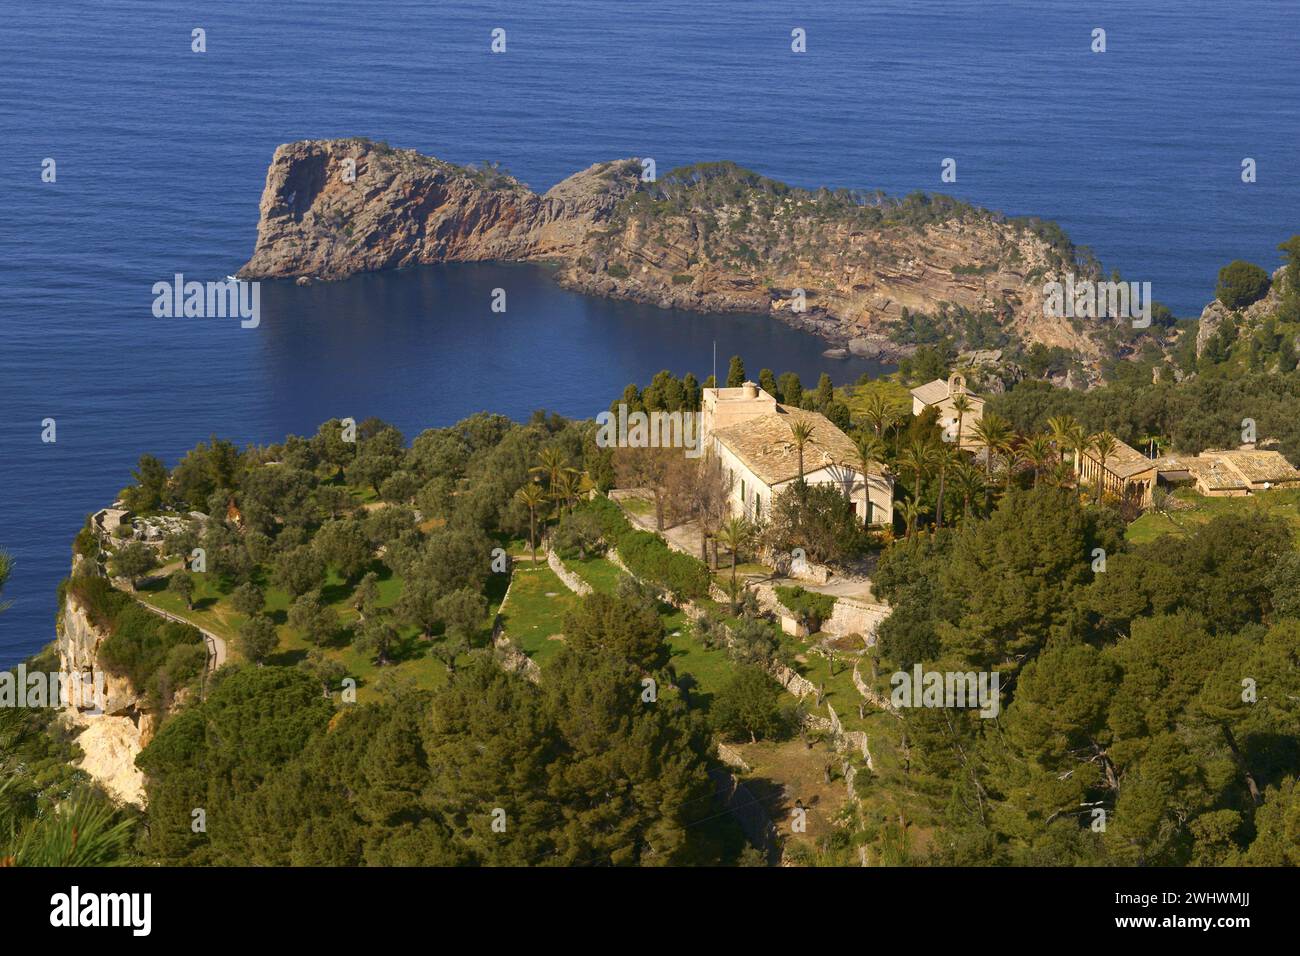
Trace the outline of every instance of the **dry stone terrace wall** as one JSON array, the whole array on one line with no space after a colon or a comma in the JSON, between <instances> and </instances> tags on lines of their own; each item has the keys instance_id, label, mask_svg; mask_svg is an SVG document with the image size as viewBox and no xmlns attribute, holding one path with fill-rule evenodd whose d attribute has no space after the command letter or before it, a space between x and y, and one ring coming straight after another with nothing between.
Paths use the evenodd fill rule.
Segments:
<instances>
[{"instance_id":1,"label":"dry stone terrace wall","mask_svg":"<svg viewBox=\"0 0 1300 956\"><path fill-rule=\"evenodd\" d=\"M854 685L864 699L877 708L885 711L901 719L900 715L889 699L878 693L868 686L861 676L856 662L855 664L852 677Z\"/></svg>"},{"instance_id":2,"label":"dry stone terrace wall","mask_svg":"<svg viewBox=\"0 0 1300 956\"><path fill-rule=\"evenodd\" d=\"M857 801L856 780L858 770L847 756L852 750L860 753L869 769L875 770L866 732L846 730L831 704L826 702L827 717L805 712L801 718L802 725L811 730L827 734L832 748L844 758L841 768L850 800ZM715 780L719 792L754 844L760 846L775 846L775 832L770 820L752 801L742 786L729 772ZM889 613L889 607L850 600L840 620L847 629L842 633L872 633L875 625ZM789 667L774 659L768 662L767 670L787 692L802 700L810 695L817 697L817 687ZM760 583L750 587L759 594L760 609L770 607L780 614L781 607L771 584ZM886 701L873 694L861 679L856 664L853 675L854 685L869 703L896 714ZM749 769L738 752L723 743L718 744L719 760L743 772ZM706 615L704 609L693 601L675 602L667 595L666 600L683 611L692 622ZM730 599L715 583L710 585L710 597L722 604ZM624 572L635 577L622 561L612 547L606 556ZM842 598L836 602L836 611L847 602ZM724 623L723 627L730 642L730 627Z\"/></svg>"},{"instance_id":3,"label":"dry stone terrace wall","mask_svg":"<svg viewBox=\"0 0 1300 956\"><path fill-rule=\"evenodd\" d=\"M875 604L848 597L839 597L836 602L830 618L824 622L822 628L825 632L838 636L850 634L860 634L866 636L869 643L874 643L874 635L881 622L889 616L890 608L882 604Z\"/></svg>"},{"instance_id":4,"label":"dry stone terrace wall","mask_svg":"<svg viewBox=\"0 0 1300 956\"><path fill-rule=\"evenodd\" d=\"M576 574L567 568L554 550L549 550L547 554L548 565L560 580L568 589L581 596L585 596L592 593L593 588Z\"/></svg>"},{"instance_id":5,"label":"dry stone terrace wall","mask_svg":"<svg viewBox=\"0 0 1300 956\"><path fill-rule=\"evenodd\" d=\"M511 568L511 578L498 610L493 629L493 637L494 657L504 670L521 674L534 683L540 683L541 674L539 665L519 649L505 634L503 613L509 599L514 581L512 561Z\"/></svg>"}]
</instances>

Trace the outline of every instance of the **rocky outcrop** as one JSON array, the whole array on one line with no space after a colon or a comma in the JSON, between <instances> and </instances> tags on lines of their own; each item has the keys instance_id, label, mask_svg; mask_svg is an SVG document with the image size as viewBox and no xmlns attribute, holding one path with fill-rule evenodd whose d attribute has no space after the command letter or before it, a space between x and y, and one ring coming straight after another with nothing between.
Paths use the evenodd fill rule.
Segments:
<instances>
[{"instance_id":1,"label":"rocky outcrop","mask_svg":"<svg viewBox=\"0 0 1300 956\"><path fill-rule=\"evenodd\" d=\"M962 340L968 321L994 322L1018 343L1060 346L1084 361L1096 361L1104 352L1100 334L1107 322L1045 317L1043 284L1071 274L1095 277L1098 266L1078 252L1053 226L1008 218L937 195L891 200L881 195L794 189L723 162L676 170L656 182L641 182L641 163L635 158L596 164L539 195L501 170L467 168L364 139L300 141L278 147L266 174L255 253L239 273L243 279L303 277L337 279L364 272L435 262L486 260L546 260L557 264L557 282L583 292L693 310L761 312L820 335L856 355L890 359L911 353L916 321Z\"/></svg>"},{"instance_id":2,"label":"rocky outcrop","mask_svg":"<svg viewBox=\"0 0 1300 956\"><path fill-rule=\"evenodd\" d=\"M563 258L574 255L594 226L604 221L620 198L635 189L637 166L629 162L602 163L569 177L541 197L505 173L461 167L410 151L358 139L296 142L280 146L273 155L261 201L257 243L253 255L238 275L247 279L306 276L337 280L357 273L439 262Z\"/></svg>"},{"instance_id":3,"label":"rocky outcrop","mask_svg":"<svg viewBox=\"0 0 1300 956\"><path fill-rule=\"evenodd\" d=\"M1286 266L1282 266L1273 272L1268 292L1261 298L1243 309L1231 310L1216 298L1204 307L1197 327L1196 350L1198 359L1204 352L1207 344L1229 318L1236 319L1241 329L1255 329L1267 316L1276 315L1281 304L1281 298L1285 285Z\"/></svg>"},{"instance_id":4,"label":"rocky outcrop","mask_svg":"<svg viewBox=\"0 0 1300 956\"><path fill-rule=\"evenodd\" d=\"M156 716L148 707L143 697L126 677L114 674L103 668L99 660L100 648L109 635L92 621L84 609L70 593L66 599L56 642L62 674L80 677L81 687L103 687L102 702L97 709L89 693L76 700L70 698L60 720L76 735L76 741L84 755L78 766L118 800L143 807L145 803L144 776L135 765L135 758L152 737L156 728Z\"/></svg>"}]
</instances>

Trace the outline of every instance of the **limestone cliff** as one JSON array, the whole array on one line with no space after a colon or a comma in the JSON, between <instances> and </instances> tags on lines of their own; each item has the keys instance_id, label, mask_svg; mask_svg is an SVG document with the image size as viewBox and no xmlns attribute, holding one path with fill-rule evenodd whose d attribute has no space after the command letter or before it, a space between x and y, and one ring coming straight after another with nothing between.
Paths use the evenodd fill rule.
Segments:
<instances>
[{"instance_id":1,"label":"limestone cliff","mask_svg":"<svg viewBox=\"0 0 1300 956\"><path fill-rule=\"evenodd\" d=\"M57 638L61 674L80 675L84 688L103 683L103 714L95 713L89 706L78 707L78 701L70 700L60 719L77 734L76 742L84 754L79 766L118 800L145 806L144 775L135 767L135 757L151 739L155 729L155 717L140 694L126 677L115 675L103 668L99 661L99 650L109 635L92 620L84 609L70 592L66 598ZM79 703L90 705L88 699Z\"/></svg>"},{"instance_id":2,"label":"limestone cliff","mask_svg":"<svg viewBox=\"0 0 1300 956\"><path fill-rule=\"evenodd\" d=\"M795 189L724 162L675 170L654 182L641 181L642 163L633 159L596 164L539 195L498 169L469 169L362 139L294 142L277 148L267 175L254 256L239 272L242 278L303 277L337 279L364 272L432 262L504 259L555 261L558 281L573 290L689 309L762 312L816 333L861 355L897 357L917 343L948 335L959 345L1023 347L1034 343L1061 347L1089 367L1117 349L1108 322L1045 317L1042 286L1068 274L1097 277L1099 269L1052 224L1012 219L944 197L918 194L898 201L876 193Z\"/></svg>"}]
</instances>

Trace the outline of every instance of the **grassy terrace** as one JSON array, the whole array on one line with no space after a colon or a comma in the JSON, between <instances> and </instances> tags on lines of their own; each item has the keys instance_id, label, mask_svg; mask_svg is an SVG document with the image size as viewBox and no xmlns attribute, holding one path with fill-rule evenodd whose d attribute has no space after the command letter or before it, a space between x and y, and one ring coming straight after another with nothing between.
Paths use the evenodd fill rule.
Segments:
<instances>
[{"instance_id":1,"label":"grassy terrace","mask_svg":"<svg viewBox=\"0 0 1300 956\"><path fill-rule=\"evenodd\" d=\"M564 585L539 555L539 562L533 566L526 560L516 561L508 600L501 613L506 636L525 653L543 667L558 651L562 643L563 620L566 613L577 605L579 598Z\"/></svg>"},{"instance_id":2,"label":"grassy terrace","mask_svg":"<svg viewBox=\"0 0 1300 956\"><path fill-rule=\"evenodd\" d=\"M503 613L506 633L522 650L544 667L563 642L551 638L562 633L564 616L580 599L566 588L545 564L531 569L526 560L516 564L515 581ZM671 660L680 685L686 689L694 702L707 708L709 701L734 672L734 667L724 651L705 648L695 635L694 629L684 613L666 604L659 606ZM605 557L593 557L565 562L566 566L599 592L614 594L623 572Z\"/></svg>"},{"instance_id":3,"label":"grassy terrace","mask_svg":"<svg viewBox=\"0 0 1300 956\"><path fill-rule=\"evenodd\" d=\"M592 556L584 560L570 560L564 562L565 566L598 592L612 594L616 593L619 581L625 574L607 558Z\"/></svg>"},{"instance_id":4,"label":"grassy terrace","mask_svg":"<svg viewBox=\"0 0 1300 956\"><path fill-rule=\"evenodd\" d=\"M1176 499L1191 506L1190 508L1170 509L1168 513L1149 511L1130 524L1127 530L1127 539L1134 543L1146 543L1167 534L1185 535L1221 515L1262 513L1272 519L1287 523L1295 533L1300 534L1300 489L1276 489L1246 497L1209 498L1200 495L1190 489L1184 488L1173 493Z\"/></svg>"},{"instance_id":5,"label":"grassy terrace","mask_svg":"<svg viewBox=\"0 0 1300 956\"><path fill-rule=\"evenodd\" d=\"M683 612L674 610L664 617L666 640L670 648L670 661L677 675L679 686L686 688L692 701L707 708L713 697L726 683L735 672L735 666L723 650L706 648L697 636L693 626Z\"/></svg>"}]
</instances>

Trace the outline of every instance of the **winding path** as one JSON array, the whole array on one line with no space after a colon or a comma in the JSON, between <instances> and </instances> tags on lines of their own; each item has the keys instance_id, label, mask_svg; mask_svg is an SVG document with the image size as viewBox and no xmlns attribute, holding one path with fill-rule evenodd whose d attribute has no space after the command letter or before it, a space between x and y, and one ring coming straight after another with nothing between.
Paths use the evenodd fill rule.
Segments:
<instances>
[{"instance_id":1,"label":"winding path","mask_svg":"<svg viewBox=\"0 0 1300 956\"><path fill-rule=\"evenodd\" d=\"M191 621L157 607L142 600L138 600L139 604L156 614L168 620L195 627L204 636L207 646L207 669L210 673L220 668L227 661L227 648L225 640L214 633L205 629Z\"/></svg>"}]
</instances>

